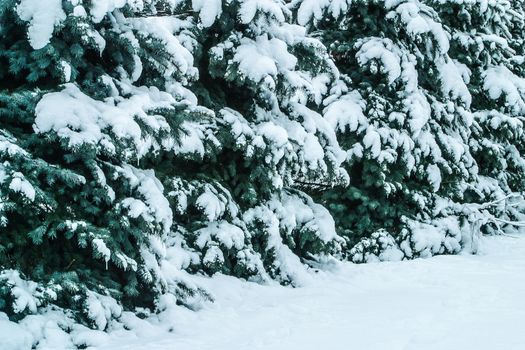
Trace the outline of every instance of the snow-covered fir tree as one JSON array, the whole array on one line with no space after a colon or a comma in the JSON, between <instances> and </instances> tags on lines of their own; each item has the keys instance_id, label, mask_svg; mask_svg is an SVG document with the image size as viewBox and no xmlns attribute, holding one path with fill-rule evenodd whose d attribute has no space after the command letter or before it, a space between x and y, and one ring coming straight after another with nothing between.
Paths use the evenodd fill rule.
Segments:
<instances>
[{"instance_id":1,"label":"snow-covered fir tree","mask_svg":"<svg viewBox=\"0 0 525 350\"><path fill-rule=\"evenodd\" d=\"M346 181L346 172L339 167L344 158L344 152L339 148L334 131L318 112L323 98L338 73L321 42L307 37L304 28L290 24L291 14L282 1L231 1L216 7L192 3L193 9L197 11L197 23L202 33L195 56L200 76L198 82L192 87L201 102L215 112L219 138L223 149L214 160L207 162L198 170L224 185L235 205L225 217L227 211L217 206L206 207L206 200L201 206L207 215L197 219L188 234L205 251L206 263L211 271L235 272L246 277L255 276L259 278L275 277L286 283L299 281L301 268L297 257L308 257L320 253L339 253L344 241L335 235L333 222L327 211L295 188L297 183L320 179L327 184ZM231 224L242 229L244 237L254 251L233 247L223 239L224 224Z\"/></svg>"},{"instance_id":2,"label":"snow-covered fir tree","mask_svg":"<svg viewBox=\"0 0 525 350\"><path fill-rule=\"evenodd\" d=\"M306 36L305 28L291 24L292 14L282 1L111 1L7 0L0 4L0 123L0 221L0 310L17 320L50 304L75 311L76 318L99 329L106 329L109 319L119 317L123 309L147 308L151 310L169 300L190 305L207 294L192 282L189 273L225 273L257 280L275 278L284 283L299 283L305 275L303 261L340 253L345 240L336 235L333 221L327 210L295 187L297 183L313 181L329 184L347 182L347 174L340 166L344 158L331 125L319 114L321 102L339 75L321 42Z\"/></svg>"},{"instance_id":3,"label":"snow-covered fir tree","mask_svg":"<svg viewBox=\"0 0 525 350\"><path fill-rule=\"evenodd\" d=\"M503 99L510 94L520 100L519 78L509 71L518 69L520 57L509 42L520 43L523 5L519 3L476 1L424 1L412 0L390 1L323 1L299 0L291 3L298 22L306 26L326 44L343 76L341 87L332 91L334 96L326 100L325 116L339 131L340 141L348 153L346 164L351 180L343 195L339 189L320 194L335 217L339 231L356 243L350 254L354 261L366 261L370 259L394 259L457 252L463 247L472 245L479 230L502 229L506 222L515 221L518 210L508 205L508 201L521 186L514 180L522 177L520 150L516 148L522 133L521 120L512 116L515 101ZM488 103L492 104L491 111L480 111ZM511 75L517 83L507 83ZM511 68L501 67L502 60ZM508 186L510 179L516 187ZM506 218L510 211L516 215Z\"/></svg>"},{"instance_id":4,"label":"snow-covered fir tree","mask_svg":"<svg viewBox=\"0 0 525 350\"><path fill-rule=\"evenodd\" d=\"M488 232L496 232L506 229L512 229L523 220L522 194L525 183L524 178L525 163L523 145L524 137L523 122L524 74L522 66L524 58L523 32L525 28L524 1L474 2L448 1L444 2L428 1L435 8L450 36L451 56L467 69L469 79L468 88L472 98L472 132L469 142L470 151L475 159L479 170L477 179L465 191L466 201L489 203L498 200L484 214L482 229ZM501 201L502 197L510 200Z\"/></svg>"},{"instance_id":5,"label":"snow-covered fir tree","mask_svg":"<svg viewBox=\"0 0 525 350\"><path fill-rule=\"evenodd\" d=\"M192 275L222 273L256 281L276 280L296 286L311 276L306 270L336 256L357 262L421 257L475 248L478 232L495 233L523 224L524 145L523 114L525 110L524 5L522 1L443 0L5 0L0 2L0 313L18 321L30 314L58 310L93 328L104 329L127 309L146 314L176 303L193 307L214 296L197 285Z\"/></svg>"}]
</instances>

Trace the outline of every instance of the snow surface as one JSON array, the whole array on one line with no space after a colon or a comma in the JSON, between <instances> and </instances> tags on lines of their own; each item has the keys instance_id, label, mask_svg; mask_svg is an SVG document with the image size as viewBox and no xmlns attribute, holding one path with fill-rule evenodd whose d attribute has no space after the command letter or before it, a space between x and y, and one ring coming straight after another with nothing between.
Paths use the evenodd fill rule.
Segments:
<instances>
[{"instance_id":1,"label":"snow surface","mask_svg":"<svg viewBox=\"0 0 525 350\"><path fill-rule=\"evenodd\" d=\"M195 277L195 282L212 292L215 303L205 303L197 312L175 305L174 297L166 294L159 303L160 314L141 319L108 302L104 296L95 294L91 296L90 311L102 310L120 318L120 324L109 324L109 334L75 325L70 338L56 326L57 313L50 312L47 317L29 316L20 325L7 321L5 314L0 313L0 350L29 350L34 336L46 336L35 349L71 349L73 344L86 344L90 350L224 350L236 349L307 350L311 349L426 350L521 350L525 341L523 322L525 316L525 234L512 236L486 237L482 238L478 255L440 256L409 261L360 264L333 262L328 269L316 273L300 288L283 287L273 282L263 285L217 274L213 278ZM101 318L98 328L104 328L106 320Z\"/></svg>"},{"instance_id":2,"label":"snow surface","mask_svg":"<svg viewBox=\"0 0 525 350\"><path fill-rule=\"evenodd\" d=\"M30 23L28 30L28 39L33 49L37 50L42 48L48 44L54 32L54 27L64 21L66 16L62 8L62 0L22 0L16 9L18 14L21 19Z\"/></svg>"},{"instance_id":3,"label":"snow surface","mask_svg":"<svg viewBox=\"0 0 525 350\"><path fill-rule=\"evenodd\" d=\"M152 321L135 321L135 331L115 330L103 344L91 349L108 350L185 349L189 350L256 349L325 349L410 350L523 349L525 338L523 323L525 316L525 235L482 238L479 255L441 256L410 261L366 264L335 263L330 271L320 272L304 287L293 288L276 285L261 285L220 275L210 278L199 278L199 283L214 293L215 303L206 305L196 312L179 307L169 308Z\"/></svg>"}]
</instances>

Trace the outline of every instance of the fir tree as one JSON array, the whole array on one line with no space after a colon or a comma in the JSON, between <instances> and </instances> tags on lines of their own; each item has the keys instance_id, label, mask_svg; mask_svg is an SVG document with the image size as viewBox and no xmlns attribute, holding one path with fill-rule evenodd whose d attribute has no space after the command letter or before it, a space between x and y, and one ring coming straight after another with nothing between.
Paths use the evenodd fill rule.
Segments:
<instances>
[{"instance_id":1,"label":"fir tree","mask_svg":"<svg viewBox=\"0 0 525 350\"><path fill-rule=\"evenodd\" d=\"M200 74L195 90L203 104L215 111L223 150L216 162L206 163L203 171L224 185L238 207L236 221L229 222L242 228L247 241L255 252L234 252L221 241L221 225L217 226L215 217L203 230L199 228L197 242L205 231L208 238L201 243L213 249L210 255L220 263L214 265L214 270L220 266L228 272L243 266L237 256L244 260L253 275L255 267L287 283L294 283L294 277L301 272L299 257L310 258L315 254L338 253L343 242L335 234L333 221L327 211L297 189L301 184L315 181L329 186L333 183L346 181L346 173L340 167L344 154L338 145L334 131L319 113L322 99L338 74L323 45L318 41L307 37L304 28L290 24L291 14L282 1L233 1L220 7L197 7L199 24L203 27L203 40L196 56Z\"/></svg>"},{"instance_id":2,"label":"fir tree","mask_svg":"<svg viewBox=\"0 0 525 350\"><path fill-rule=\"evenodd\" d=\"M525 26L523 15L524 5L522 1L482 2L465 3L451 0L446 2L428 1L429 5L435 8L450 36L451 56L467 69L469 80L468 88L473 100L472 107L473 123L469 146L478 166L478 176L465 192L466 199L470 202L491 203L497 201L485 210L482 229L486 232L500 232L518 226L523 219L522 192L525 184L523 175L525 166L523 143L523 118L524 78L522 65L524 56L523 33Z\"/></svg>"},{"instance_id":3,"label":"fir tree","mask_svg":"<svg viewBox=\"0 0 525 350\"><path fill-rule=\"evenodd\" d=\"M307 37L305 29L291 23L291 13L282 1L233 1L229 2L175 1L48 1L8 0L0 4L0 127L0 225L3 233L0 239L0 309L16 320L51 303L73 311L79 320L100 329L106 328L110 319L138 306L153 309L163 295L174 295L177 303L190 305L206 294L189 278L189 273L224 273L257 280L276 278L284 283L300 283L305 276L303 262L340 252L345 241L335 234L334 223L327 211L298 189L298 184L316 181L328 186L347 180L346 172L340 167L344 154L338 145L334 131L321 115L321 102L338 74L321 42Z\"/></svg>"},{"instance_id":4,"label":"fir tree","mask_svg":"<svg viewBox=\"0 0 525 350\"><path fill-rule=\"evenodd\" d=\"M309 27L327 45L338 67L346 78L332 98L326 101L325 115L339 131L341 143L348 151L347 168L350 175L350 186L341 194L340 188L321 195L336 219L338 229L355 243L364 237L350 252L354 261L423 256L444 253L455 253L471 243L480 227L488 223L485 204L509 194L509 189L483 196L476 195L487 181L481 177L490 167L481 163L480 155L488 155L485 149L478 152L471 150L471 136L481 128L472 107L477 104L475 92L483 90L476 86L465 58L471 61L473 54L464 55L462 60L456 47L462 42L449 26L442 22L440 8L456 20L456 11L447 2L417 1L348 1L320 2L306 0L292 2L298 22ZM498 57L499 53L486 53ZM478 18L472 13L469 18Z\"/></svg>"}]
</instances>

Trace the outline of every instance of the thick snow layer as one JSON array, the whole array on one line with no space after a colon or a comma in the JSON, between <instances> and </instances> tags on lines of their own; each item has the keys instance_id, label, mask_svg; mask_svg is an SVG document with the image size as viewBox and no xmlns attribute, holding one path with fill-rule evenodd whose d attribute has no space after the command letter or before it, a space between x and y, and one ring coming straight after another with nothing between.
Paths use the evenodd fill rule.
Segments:
<instances>
[{"instance_id":1,"label":"thick snow layer","mask_svg":"<svg viewBox=\"0 0 525 350\"><path fill-rule=\"evenodd\" d=\"M199 12L199 17L203 26L206 27L210 27L221 14L222 12L222 4L221 0L192 0L192 6L195 11Z\"/></svg>"},{"instance_id":2,"label":"thick snow layer","mask_svg":"<svg viewBox=\"0 0 525 350\"><path fill-rule=\"evenodd\" d=\"M27 34L31 46L35 49L40 49L48 44L54 31L54 27L64 21L66 16L62 8L62 2L59 0L22 0L16 9L18 14L21 19L30 23Z\"/></svg>"},{"instance_id":3,"label":"thick snow layer","mask_svg":"<svg viewBox=\"0 0 525 350\"><path fill-rule=\"evenodd\" d=\"M284 41L274 38L268 39L268 35L262 35L253 40L244 37L233 59L239 66L239 70L250 79L257 83L269 76L276 76L281 70L293 70L297 63L297 58L288 52L287 45Z\"/></svg>"},{"instance_id":4,"label":"thick snow layer","mask_svg":"<svg viewBox=\"0 0 525 350\"><path fill-rule=\"evenodd\" d=\"M334 265L331 272L321 272L305 286L297 289L275 285L261 285L223 276L198 281L214 294L215 302L196 312L177 307L165 311L159 318L161 326L149 326L135 332L115 331L108 343L94 349L107 350L121 350L172 349L185 350L260 349L283 350L324 348L329 349L408 350L523 349L525 334L522 329L525 316L525 236L483 238L479 255L444 256L400 262L376 263L357 265L346 263ZM160 330L171 328L172 332L168 333Z\"/></svg>"},{"instance_id":5,"label":"thick snow layer","mask_svg":"<svg viewBox=\"0 0 525 350\"><path fill-rule=\"evenodd\" d=\"M176 101L172 96L155 88L139 87L129 87L130 98L108 98L104 101L95 100L84 94L75 84L67 83L61 91L45 94L36 107L36 116L34 128L37 133L55 132L61 138L68 140L69 147L74 148L87 144L98 145L107 152L115 153L116 143L130 141L134 144L133 154L141 157L153 148L161 147L153 141L151 135L146 134L139 123L143 123L156 134L170 131L170 127L165 118L159 115L150 115L153 110L165 108L171 108ZM118 142L112 143L115 137ZM181 153L186 150L180 149Z\"/></svg>"},{"instance_id":6,"label":"thick snow layer","mask_svg":"<svg viewBox=\"0 0 525 350\"><path fill-rule=\"evenodd\" d=\"M14 350L25 349L31 349L31 336L29 332L24 329L20 325L10 322L6 319L7 317L4 313L0 313L0 349L10 349Z\"/></svg>"},{"instance_id":7,"label":"thick snow layer","mask_svg":"<svg viewBox=\"0 0 525 350\"><path fill-rule=\"evenodd\" d=\"M119 325L109 325L110 335L75 326L71 335L73 344L84 344L91 350L222 350L231 349L312 350L322 348L333 350L345 349L390 350L521 350L525 341L522 322L525 317L525 234L513 236L482 238L478 255L441 256L410 261L357 264L334 262L330 269L318 273L301 288L284 287L276 284L262 285L220 275L210 278L196 277L196 282L212 292L215 302L206 304L197 312L176 305L174 298L167 295L159 304L160 314L142 320L128 312L122 312ZM0 312L0 349L29 350L31 337L46 331L46 339L36 349L62 349L57 344L64 343L63 349L71 348L71 341L61 338L52 313L45 319L40 316L24 320L20 326L6 321ZM121 312L99 305L102 312ZM38 322L47 325L43 328L36 326Z\"/></svg>"}]
</instances>

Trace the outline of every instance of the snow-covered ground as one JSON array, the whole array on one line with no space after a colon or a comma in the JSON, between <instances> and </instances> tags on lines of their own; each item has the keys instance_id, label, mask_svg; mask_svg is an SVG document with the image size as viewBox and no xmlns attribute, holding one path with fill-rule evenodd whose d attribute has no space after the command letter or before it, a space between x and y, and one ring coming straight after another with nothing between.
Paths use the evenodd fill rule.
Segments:
<instances>
[{"instance_id":1,"label":"snow-covered ground","mask_svg":"<svg viewBox=\"0 0 525 350\"><path fill-rule=\"evenodd\" d=\"M67 334L59 328L53 312L45 317L39 316L22 327L0 318L0 350L31 349L31 334L40 334L37 349L53 350L70 349L76 344L85 344L89 350L251 350L264 349L273 350L344 349L375 350L525 350L525 234L517 236L490 237L482 239L479 255L444 256L401 262L363 264L337 263L330 270L317 273L301 288L282 287L276 284L260 285L224 276L209 278L197 277L198 283L214 293L215 303L207 303L197 312L173 305L160 314L144 320L125 312L118 323L112 325L110 334L77 327Z\"/></svg>"},{"instance_id":2,"label":"snow-covered ground","mask_svg":"<svg viewBox=\"0 0 525 350\"><path fill-rule=\"evenodd\" d=\"M525 350L525 235L512 237L491 237L482 239L479 255L444 256L403 262L367 264L363 265L341 264L329 272L322 272L305 286L295 289L273 285L263 286L223 276L200 280L213 293L217 301L196 312L178 308L163 314L163 327L137 327L134 333L118 331L96 349L105 350L144 350L148 349L165 350L281 349L292 350L322 349L407 350L484 350ZM170 334L164 331L168 323L173 327Z\"/></svg>"}]
</instances>

